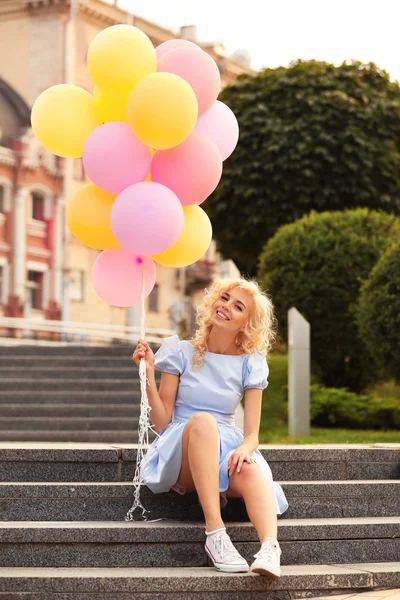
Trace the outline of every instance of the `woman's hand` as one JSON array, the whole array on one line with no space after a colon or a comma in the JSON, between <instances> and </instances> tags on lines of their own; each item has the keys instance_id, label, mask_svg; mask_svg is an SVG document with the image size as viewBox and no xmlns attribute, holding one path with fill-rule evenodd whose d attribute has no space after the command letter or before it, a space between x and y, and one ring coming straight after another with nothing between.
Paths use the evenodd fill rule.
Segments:
<instances>
[{"instance_id":1,"label":"woman's hand","mask_svg":"<svg viewBox=\"0 0 400 600\"><path fill-rule=\"evenodd\" d=\"M243 447L239 446L234 452L231 456L228 461L228 475L230 476L236 471L240 473L243 463L244 462L253 463L254 461L247 449Z\"/></svg>"},{"instance_id":2,"label":"woman's hand","mask_svg":"<svg viewBox=\"0 0 400 600\"><path fill-rule=\"evenodd\" d=\"M146 368L146 372L154 371L155 358L153 352L148 344L143 340L138 340L137 346L132 356L133 361L139 366L141 358L145 359Z\"/></svg>"}]
</instances>

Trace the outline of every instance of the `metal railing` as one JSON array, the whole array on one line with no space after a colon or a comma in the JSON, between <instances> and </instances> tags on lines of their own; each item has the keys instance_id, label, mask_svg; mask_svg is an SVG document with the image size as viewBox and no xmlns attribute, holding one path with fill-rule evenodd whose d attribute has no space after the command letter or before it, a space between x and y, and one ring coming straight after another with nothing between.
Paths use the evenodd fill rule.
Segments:
<instances>
[{"instance_id":1,"label":"metal railing","mask_svg":"<svg viewBox=\"0 0 400 600\"><path fill-rule=\"evenodd\" d=\"M0 317L0 345L1 338L38 339L45 341L61 341L70 343L91 345L95 341L127 343L136 343L139 338L140 332L139 327L82 322L69 322L53 320L37 320L24 318L6 317ZM153 344L160 344L164 338L175 334L176 331L168 329L154 329L148 328L146 332L146 340Z\"/></svg>"}]
</instances>

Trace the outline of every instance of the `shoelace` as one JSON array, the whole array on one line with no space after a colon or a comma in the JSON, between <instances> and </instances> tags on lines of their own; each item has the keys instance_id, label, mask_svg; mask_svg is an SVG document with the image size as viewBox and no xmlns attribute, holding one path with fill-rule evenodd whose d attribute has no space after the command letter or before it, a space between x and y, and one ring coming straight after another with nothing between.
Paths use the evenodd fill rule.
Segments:
<instances>
[{"instance_id":1,"label":"shoelace","mask_svg":"<svg viewBox=\"0 0 400 600\"><path fill-rule=\"evenodd\" d=\"M226 532L222 532L216 535L215 543L219 545L219 551L222 559L226 558L229 559L233 559L238 558L238 552L234 547L229 537Z\"/></svg>"},{"instance_id":2,"label":"shoelace","mask_svg":"<svg viewBox=\"0 0 400 600\"><path fill-rule=\"evenodd\" d=\"M279 546L276 547L273 542L267 544L263 544L260 550L254 556L254 558L261 558L269 560L271 559L276 561L277 555L279 556L281 552Z\"/></svg>"}]
</instances>

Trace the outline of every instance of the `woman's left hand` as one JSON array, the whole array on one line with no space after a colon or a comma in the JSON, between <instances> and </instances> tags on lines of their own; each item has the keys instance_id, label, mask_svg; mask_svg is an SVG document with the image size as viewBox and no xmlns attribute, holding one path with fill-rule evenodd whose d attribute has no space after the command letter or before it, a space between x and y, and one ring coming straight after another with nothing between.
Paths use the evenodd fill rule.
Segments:
<instances>
[{"instance_id":1,"label":"woman's left hand","mask_svg":"<svg viewBox=\"0 0 400 600\"><path fill-rule=\"evenodd\" d=\"M228 461L228 475L230 476L236 471L240 473L243 463L243 462L252 463L255 461L253 459L246 449L242 448L243 447L238 447L231 456Z\"/></svg>"}]
</instances>

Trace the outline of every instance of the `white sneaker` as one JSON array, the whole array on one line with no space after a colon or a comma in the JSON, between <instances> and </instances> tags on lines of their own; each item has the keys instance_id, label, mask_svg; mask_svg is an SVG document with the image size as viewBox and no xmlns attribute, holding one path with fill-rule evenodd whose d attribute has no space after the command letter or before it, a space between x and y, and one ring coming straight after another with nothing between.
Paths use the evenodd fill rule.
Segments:
<instances>
[{"instance_id":1,"label":"white sneaker","mask_svg":"<svg viewBox=\"0 0 400 600\"><path fill-rule=\"evenodd\" d=\"M250 568L251 572L269 576L274 578L278 578L281 576L280 561L281 550L278 542L272 538L268 538L262 545L260 551L256 554L254 556L256 560L252 564Z\"/></svg>"},{"instance_id":2,"label":"white sneaker","mask_svg":"<svg viewBox=\"0 0 400 600\"><path fill-rule=\"evenodd\" d=\"M246 561L239 553L234 546L227 533L225 527L208 533L206 532L207 537L205 545L205 551L212 561L215 568L220 571L229 573L242 572L248 572L249 567Z\"/></svg>"}]
</instances>

